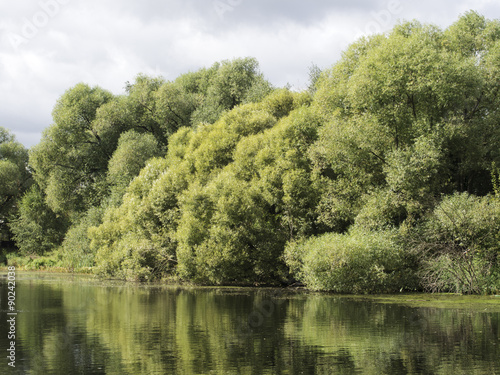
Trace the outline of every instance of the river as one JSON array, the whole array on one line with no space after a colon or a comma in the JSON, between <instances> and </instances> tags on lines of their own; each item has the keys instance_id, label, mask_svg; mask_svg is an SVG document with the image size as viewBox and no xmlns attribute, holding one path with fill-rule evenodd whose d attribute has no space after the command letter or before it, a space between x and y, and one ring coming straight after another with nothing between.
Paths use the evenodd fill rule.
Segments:
<instances>
[{"instance_id":1,"label":"river","mask_svg":"<svg viewBox=\"0 0 500 375\"><path fill-rule=\"evenodd\" d=\"M0 374L285 374L500 374L500 297L470 297L447 295L410 294L386 296L344 296L291 289L170 286L104 281L83 275L16 272L14 310L9 310L9 285L6 272L0 278L1 289L0 346L5 354L0 361ZM14 341L14 363L8 358L12 342ZM15 332L15 340L8 339Z\"/></svg>"}]
</instances>

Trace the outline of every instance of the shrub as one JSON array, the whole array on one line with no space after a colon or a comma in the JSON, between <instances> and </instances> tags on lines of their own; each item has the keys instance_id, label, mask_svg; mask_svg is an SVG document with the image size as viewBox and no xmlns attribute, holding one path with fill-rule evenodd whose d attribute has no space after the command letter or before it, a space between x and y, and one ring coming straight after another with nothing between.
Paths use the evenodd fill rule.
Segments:
<instances>
[{"instance_id":1,"label":"shrub","mask_svg":"<svg viewBox=\"0 0 500 375\"><path fill-rule=\"evenodd\" d=\"M101 223L103 212L103 208L97 207L91 207L82 218L67 231L65 238L60 249L64 266L70 269L78 270L84 268L92 267L94 264L95 253L90 247L90 239L88 236L88 229Z\"/></svg>"},{"instance_id":2,"label":"shrub","mask_svg":"<svg viewBox=\"0 0 500 375\"><path fill-rule=\"evenodd\" d=\"M64 268L61 262L61 256L56 250L43 256L34 255L28 256L20 256L14 253L7 254L6 259L9 266L15 266L17 269L29 271L34 270L44 270L52 268Z\"/></svg>"},{"instance_id":3,"label":"shrub","mask_svg":"<svg viewBox=\"0 0 500 375\"><path fill-rule=\"evenodd\" d=\"M386 188L385 190L378 190L364 196L363 202L364 204L355 219L355 225L358 227L373 230L380 230L398 227L407 217L407 212L400 196Z\"/></svg>"},{"instance_id":4,"label":"shrub","mask_svg":"<svg viewBox=\"0 0 500 375\"><path fill-rule=\"evenodd\" d=\"M491 196L479 197L465 193L457 193L443 199L434 211L425 226L423 235L417 246L425 253L427 260L422 272L424 286L431 291L447 291L461 293L490 293L499 289L498 277L500 254L500 199Z\"/></svg>"},{"instance_id":5,"label":"shrub","mask_svg":"<svg viewBox=\"0 0 500 375\"><path fill-rule=\"evenodd\" d=\"M232 282L243 283L280 281L286 272L281 257L285 241L285 235L277 229L278 225L274 215L270 214L258 186L239 180L229 171L224 171L205 188L194 185L182 196L182 215L177 233L179 243L178 254L178 272L181 277L205 283L219 284Z\"/></svg>"},{"instance_id":6,"label":"shrub","mask_svg":"<svg viewBox=\"0 0 500 375\"><path fill-rule=\"evenodd\" d=\"M359 230L352 230L345 234L329 233L297 242L293 242L288 245L285 252L285 258L293 274L310 289L347 293L371 293L394 292L405 290L412 290L416 288L415 262L412 256L406 252L398 242L395 232L391 231L369 232L363 232Z\"/></svg>"},{"instance_id":7,"label":"shrub","mask_svg":"<svg viewBox=\"0 0 500 375\"><path fill-rule=\"evenodd\" d=\"M23 255L35 254L42 255L54 249L61 244L68 225L67 219L54 213L47 205L45 201L45 197L38 185L33 185L26 193L21 200L19 206L19 217L10 223L11 230L14 235L14 239L19 249L19 253Z\"/></svg>"}]
</instances>

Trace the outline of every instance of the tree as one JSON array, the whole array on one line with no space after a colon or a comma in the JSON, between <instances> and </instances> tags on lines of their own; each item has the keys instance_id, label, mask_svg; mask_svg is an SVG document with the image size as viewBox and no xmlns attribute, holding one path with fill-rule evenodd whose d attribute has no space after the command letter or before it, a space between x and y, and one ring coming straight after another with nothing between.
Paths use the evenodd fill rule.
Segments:
<instances>
[{"instance_id":1,"label":"tree","mask_svg":"<svg viewBox=\"0 0 500 375\"><path fill-rule=\"evenodd\" d=\"M176 237L178 241L178 272L183 277L211 283L236 282L284 282L288 274L282 258L286 242L294 238L317 233L314 208L319 198L319 190L312 178L306 150L316 139L319 122L317 116L305 105L287 106L290 98L299 100L294 104L301 103L300 95L286 94L275 92L258 105L271 112L280 113L283 118L275 125L260 132L255 131L239 139L234 148L232 160L228 160L221 170L214 169L207 182L201 173L195 175L195 179L180 197L182 215L179 221ZM236 116L237 110L233 110L226 118L230 129L240 129ZM246 124L258 118L255 114L246 112ZM213 142L209 136L204 138ZM288 108L287 114L282 108Z\"/></svg>"},{"instance_id":2,"label":"tree","mask_svg":"<svg viewBox=\"0 0 500 375\"><path fill-rule=\"evenodd\" d=\"M179 264L178 272L181 277L198 281L212 283L243 282L247 283L264 282L280 282L286 275L286 270L280 258L284 244L284 236L276 231L278 224L275 216L267 210L268 206L258 185L238 179L230 169L226 169L204 187L194 183L182 196L182 212L176 236L179 242L177 256Z\"/></svg>"},{"instance_id":3,"label":"tree","mask_svg":"<svg viewBox=\"0 0 500 375\"><path fill-rule=\"evenodd\" d=\"M176 245L171 233L175 228L178 216L176 202L177 189L186 188L177 169L171 169L166 173L166 159L152 159L127 188L121 204L117 206L113 205L108 206L103 215L102 223L89 229L90 248L92 252L96 254L96 273L136 280L146 280L168 275L176 261L175 255Z\"/></svg>"},{"instance_id":4,"label":"tree","mask_svg":"<svg viewBox=\"0 0 500 375\"><path fill-rule=\"evenodd\" d=\"M194 93L187 92L182 85L174 82L167 82L163 78L155 77L149 77L141 74L136 77L135 83L127 85L127 95L125 100L126 106L126 113L128 113L128 129L132 129L141 133L148 133L155 137L162 149L166 152L168 141L168 137L180 128L184 126L190 126L190 118L192 113L198 106L198 96Z\"/></svg>"},{"instance_id":5,"label":"tree","mask_svg":"<svg viewBox=\"0 0 500 375\"><path fill-rule=\"evenodd\" d=\"M468 13L446 31L416 22L403 23L395 27L391 33L362 39L350 46L339 63L320 76L314 101L325 122L316 146L310 151L318 177L328 186L320 204L321 220L333 229L343 231L355 221L365 202L369 202L372 196L394 196L388 202L398 200L402 209L391 209L400 219L389 219L397 225L407 217L415 217L415 213L432 208L440 194L462 191L484 195L491 190L490 173L491 163L499 160L498 142L500 135L498 128L498 84L499 72L497 59L500 40L500 24L473 13ZM380 189L387 191L380 195Z\"/></svg>"},{"instance_id":6,"label":"tree","mask_svg":"<svg viewBox=\"0 0 500 375\"><path fill-rule=\"evenodd\" d=\"M56 104L53 113L54 124L44 131L41 142L33 148L30 157L30 163L34 170L35 179L45 193L48 205L55 213L77 213L85 211L88 207L98 204L102 198L108 161L114 150L114 141L101 136L96 118L98 109L113 99L112 94L98 87L92 88L83 84L78 84L63 95Z\"/></svg>"},{"instance_id":7,"label":"tree","mask_svg":"<svg viewBox=\"0 0 500 375\"><path fill-rule=\"evenodd\" d=\"M146 133L140 133L133 130L121 134L118 145L109 162L107 174L107 180L111 186L117 189L121 192L126 188L132 179L138 175L148 160L155 156L159 156L160 150L159 144L152 134Z\"/></svg>"},{"instance_id":8,"label":"tree","mask_svg":"<svg viewBox=\"0 0 500 375\"><path fill-rule=\"evenodd\" d=\"M251 102L258 102L271 91L271 86L264 78L262 74L258 70L259 65L256 59L252 58L241 58L214 64L209 70L204 70L198 86L202 95L202 104L193 115L192 121L194 125L205 122L209 123L213 123L226 111L228 111L241 104Z\"/></svg>"},{"instance_id":9,"label":"tree","mask_svg":"<svg viewBox=\"0 0 500 375\"><path fill-rule=\"evenodd\" d=\"M307 108L310 103L310 95L292 93L287 90L276 90L262 101L238 106L226 113L213 124L204 124L192 129L182 128L170 137L168 153L166 159L152 159L127 188L121 206L107 209L102 225L91 229L92 246L96 253L97 267L100 273L134 279L157 278L174 272L183 278L212 283L237 282L274 282L283 280L287 273L281 257L286 241L292 237L314 233L314 206L319 196L311 176L306 150L316 140L319 121L317 116Z\"/></svg>"},{"instance_id":10,"label":"tree","mask_svg":"<svg viewBox=\"0 0 500 375\"><path fill-rule=\"evenodd\" d=\"M167 152L170 136L181 129L203 120L216 121L223 112L245 102L250 89L254 88L251 95L253 99L263 96L270 87L257 70L258 63L253 59L242 59L215 64L212 68L185 75L170 83L161 78L138 75L133 83L126 84L126 95L114 96L102 88L79 84L65 92L58 101L53 112L54 123L44 132L41 142L31 151L30 160L36 181L41 189L49 209L78 226L80 222L95 223L96 215L89 221L84 220L87 210L99 210L99 206L118 205L126 187L150 158ZM76 230L79 234L72 237L80 238L84 230Z\"/></svg>"},{"instance_id":11,"label":"tree","mask_svg":"<svg viewBox=\"0 0 500 375\"><path fill-rule=\"evenodd\" d=\"M309 75L309 80L308 91L313 94L316 92L316 85L318 82L320 78L322 72L320 68L315 64L312 64L309 68L308 77Z\"/></svg>"},{"instance_id":12,"label":"tree","mask_svg":"<svg viewBox=\"0 0 500 375\"><path fill-rule=\"evenodd\" d=\"M47 206L45 197L43 192L37 184L33 184L20 201L19 206L19 217L10 224L11 229L14 235L13 237L21 254L25 255L36 254L42 255L48 252L57 246L61 244L68 226L67 218L56 214Z\"/></svg>"},{"instance_id":13,"label":"tree","mask_svg":"<svg viewBox=\"0 0 500 375\"><path fill-rule=\"evenodd\" d=\"M18 202L24 192L29 186L31 182L31 175L28 169L28 152L15 138L7 129L0 127L0 241L10 241L11 237L9 226L12 219L17 215L18 207Z\"/></svg>"}]
</instances>

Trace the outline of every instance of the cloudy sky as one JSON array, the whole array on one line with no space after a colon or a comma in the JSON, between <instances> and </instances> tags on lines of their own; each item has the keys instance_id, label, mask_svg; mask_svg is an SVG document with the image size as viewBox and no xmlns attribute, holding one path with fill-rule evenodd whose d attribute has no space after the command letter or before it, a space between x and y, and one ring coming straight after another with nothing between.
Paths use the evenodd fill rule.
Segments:
<instances>
[{"instance_id":1,"label":"cloudy sky","mask_svg":"<svg viewBox=\"0 0 500 375\"><path fill-rule=\"evenodd\" d=\"M276 86L291 85L295 90L307 86L309 68L313 63L322 68L333 66L347 46L360 36L389 30L398 21L416 19L446 28L467 10L474 9L490 19L500 19L500 0L453 1L364 0L160 0L23 0L0 2L0 125L13 131L26 148L35 145L40 139L42 130L51 124L51 111L57 99L68 89L80 82L99 86L121 95L126 81L133 81L138 73L162 76L171 81L183 73L211 65L216 61L249 56L257 58L262 72Z\"/></svg>"}]
</instances>

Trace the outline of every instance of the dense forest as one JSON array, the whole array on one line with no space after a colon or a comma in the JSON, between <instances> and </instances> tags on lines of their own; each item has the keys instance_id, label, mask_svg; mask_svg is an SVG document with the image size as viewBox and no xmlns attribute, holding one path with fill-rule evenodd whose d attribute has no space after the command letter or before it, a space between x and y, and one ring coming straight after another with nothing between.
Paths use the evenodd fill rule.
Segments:
<instances>
[{"instance_id":1,"label":"dense forest","mask_svg":"<svg viewBox=\"0 0 500 375\"><path fill-rule=\"evenodd\" d=\"M56 267L131 280L179 280L205 284L283 285L300 282L310 289L350 293L417 291L446 291L464 293L499 293L500 285L500 22L470 11L445 30L415 21L400 24L388 33L362 38L348 47L340 60L328 69L310 68L310 86L302 92L273 87L260 72L258 62L252 58L235 59L182 75L172 81L141 75L126 86L124 95L115 95L101 88L78 83L63 94L53 109L53 124L46 129L39 144L28 151L5 129L0 127L0 225L4 262L27 267Z\"/></svg>"}]
</instances>

